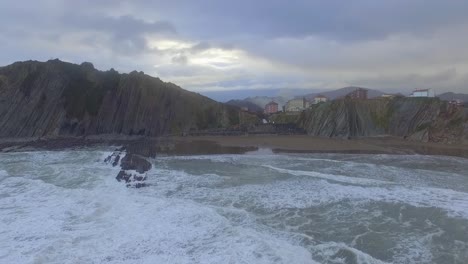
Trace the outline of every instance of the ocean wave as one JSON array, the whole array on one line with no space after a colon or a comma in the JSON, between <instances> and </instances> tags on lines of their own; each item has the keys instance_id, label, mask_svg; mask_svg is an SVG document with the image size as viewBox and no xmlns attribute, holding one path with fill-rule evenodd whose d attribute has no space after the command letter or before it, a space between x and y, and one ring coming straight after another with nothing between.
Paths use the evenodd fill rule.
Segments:
<instances>
[{"instance_id":1,"label":"ocean wave","mask_svg":"<svg viewBox=\"0 0 468 264\"><path fill-rule=\"evenodd\" d=\"M416 182L424 179L426 171L399 167L399 161L382 166L378 164L361 166L353 161L340 161L339 154L335 161L329 162L335 156L327 155L323 159L302 155L264 155L260 154L176 157L162 157L152 160L153 169L147 172L149 187L138 189L127 188L114 179L120 169L103 162L103 157L109 154L108 150L33 152L22 155L15 153L3 153L0 162L0 222L5 228L0 229L0 262L11 263L222 263L405 263L413 262L430 263L444 255L462 263L467 259L468 235L468 193L450 188L441 188L431 182L424 186L400 180L396 176L391 181L380 175L370 179L372 173L361 175L361 171L383 169L387 175L409 172L400 177L419 177ZM321 171L310 163L338 167L342 170L349 170L349 176ZM443 181L445 175L436 175L430 179L435 182Z\"/></svg>"}]
</instances>

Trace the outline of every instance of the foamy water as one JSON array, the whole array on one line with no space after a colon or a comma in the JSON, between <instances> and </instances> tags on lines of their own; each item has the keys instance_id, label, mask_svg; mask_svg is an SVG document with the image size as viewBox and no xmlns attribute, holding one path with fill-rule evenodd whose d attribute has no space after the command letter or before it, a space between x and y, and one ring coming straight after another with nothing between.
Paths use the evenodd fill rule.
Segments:
<instances>
[{"instance_id":1,"label":"foamy water","mask_svg":"<svg viewBox=\"0 0 468 264\"><path fill-rule=\"evenodd\" d=\"M153 160L153 169L147 173L149 187L137 189L129 188L114 179L120 169L102 162L111 151L100 149L71 151L0 153L0 263L468 263L468 163L466 159L451 157L421 156L318 154L274 154L265 150L244 155L161 157Z\"/></svg>"}]
</instances>

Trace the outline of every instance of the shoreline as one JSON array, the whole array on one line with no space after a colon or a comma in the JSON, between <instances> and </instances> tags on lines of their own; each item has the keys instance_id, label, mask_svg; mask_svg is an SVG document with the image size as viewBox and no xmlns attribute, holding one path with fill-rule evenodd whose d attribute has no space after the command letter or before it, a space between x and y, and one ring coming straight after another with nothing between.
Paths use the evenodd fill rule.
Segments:
<instances>
[{"instance_id":1,"label":"shoreline","mask_svg":"<svg viewBox=\"0 0 468 264\"><path fill-rule=\"evenodd\" d=\"M154 157L158 155L204 155L227 154L240 154L261 149L270 149L274 153L332 153L355 154L384 154L407 155L417 154L424 155L433 155L454 156L468 158L468 144L451 145L439 143L411 141L393 137L373 137L348 139L315 137L304 135L257 135L235 136L198 136L176 137L164 137L154 138L102 135L101 136L79 137L62 137L42 139L32 138L0 139L0 152L40 150L55 150L102 146L124 146L129 152L148 157Z\"/></svg>"},{"instance_id":2,"label":"shoreline","mask_svg":"<svg viewBox=\"0 0 468 264\"><path fill-rule=\"evenodd\" d=\"M259 136L251 135L249 136L215 137L205 137L179 138L179 140L186 141L206 140L214 142L223 146L234 146L239 147L254 146L258 148L265 148L270 149L275 153L332 153L355 154L385 154L408 155L416 154L427 155L435 155L456 156L468 158L468 144L450 145L441 143L423 142L411 141L393 137L373 137L349 139L316 137L304 135L286 135L288 136L277 135Z\"/></svg>"}]
</instances>

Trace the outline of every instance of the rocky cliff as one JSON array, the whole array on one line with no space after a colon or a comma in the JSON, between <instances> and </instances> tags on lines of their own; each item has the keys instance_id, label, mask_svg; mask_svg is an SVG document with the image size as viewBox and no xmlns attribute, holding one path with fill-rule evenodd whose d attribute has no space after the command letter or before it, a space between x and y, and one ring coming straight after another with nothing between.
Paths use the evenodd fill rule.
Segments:
<instances>
[{"instance_id":1,"label":"rocky cliff","mask_svg":"<svg viewBox=\"0 0 468 264\"><path fill-rule=\"evenodd\" d=\"M0 69L0 137L35 137L65 135L70 136L105 134L120 134L153 136L214 128L225 128L239 124L238 108L219 103L198 94L186 91L171 83L167 83L139 72L133 72L129 74L119 74L116 70L104 71L97 71L90 62L77 65L56 60L45 62L30 61L18 62Z\"/></svg>"},{"instance_id":2,"label":"rocky cliff","mask_svg":"<svg viewBox=\"0 0 468 264\"><path fill-rule=\"evenodd\" d=\"M437 98L397 98L393 99L353 100L347 99L337 100L312 106L309 110L303 113L299 119L299 125L305 129L309 135L332 137L359 137L388 135L423 141L452 143L461 142L468 142L468 113L467 109L451 105Z\"/></svg>"}]
</instances>

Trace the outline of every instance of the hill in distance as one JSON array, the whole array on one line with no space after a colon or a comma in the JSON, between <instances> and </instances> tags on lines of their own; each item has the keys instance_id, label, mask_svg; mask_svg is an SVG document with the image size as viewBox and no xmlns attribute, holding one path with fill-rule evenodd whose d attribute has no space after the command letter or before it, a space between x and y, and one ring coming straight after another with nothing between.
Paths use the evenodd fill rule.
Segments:
<instances>
[{"instance_id":1,"label":"hill in distance","mask_svg":"<svg viewBox=\"0 0 468 264\"><path fill-rule=\"evenodd\" d=\"M259 108L263 109L266 104L272 101L278 102L280 108L286 104L290 99L297 98L302 98L304 97L308 100L312 100L315 96L319 95L323 95L332 100L342 97L357 89L363 87L350 86L339 89L328 91L311 93L303 95L297 96L289 96L291 97L283 96L256 96L248 97L242 100L231 100L226 103L241 107L247 107L250 109L255 109ZM362 88L368 90L368 94L369 98L379 97L385 93L383 92L366 88Z\"/></svg>"},{"instance_id":2,"label":"hill in distance","mask_svg":"<svg viewBox=\"0 0 468 264\"><path fill-rule=\"evenodd\" d=\"M446 92L448 93L444 93L437 96L438 97L443 100L449 101L458 99L466 103L468 103L468 94L456 93L450 92Z\"/></svg>"},{"instance_id":3,"label":"hill in distance","mask_svg":"<svg viewBox=\"0 0 468 264\"><path fill-rule=\"evenodd\" d=\"M377 90L366 88L354 86L348 86L350 87L346 87L335 90L327 91L319 93L315 93L307 94L300 97L304 97L309 100L313 99L315 96L320 95L326 96L328 99L333 100L338 98L343 97L357 89L360 88L368 90L368 96L369 98L373 98L378 97L384 94L384 92Z\"/></svg>"},{"instance_id":4,"label":"hill in distance","mask_svg":"<svg viewBox=\"0 0 468 264\"><path fill-rule=\"evenodd\" d=\"M243 100L231 100L227 102L226 103L226 104L234 106L241 108L247 108L249 111L254 112L260 113L263 112L263 108L256 104L249 101Z\"/></svg>"},{"instance_id":5,"label":"hill in distance","mask_svg":"<svg viewBox=\"0 0 468 264\"><path fill-rule=\"evenodd\" d=\"M204 91L200 93L208 97L220 102L227 102L231 100L242 100L250 98L261 97L271 97L269 98L283 97L289 100L295 97L301 95L321 91L314 89L292 88L273 88L269 89L246 89L232 90L210 91Z\"/></svg>"}]
</instances>

